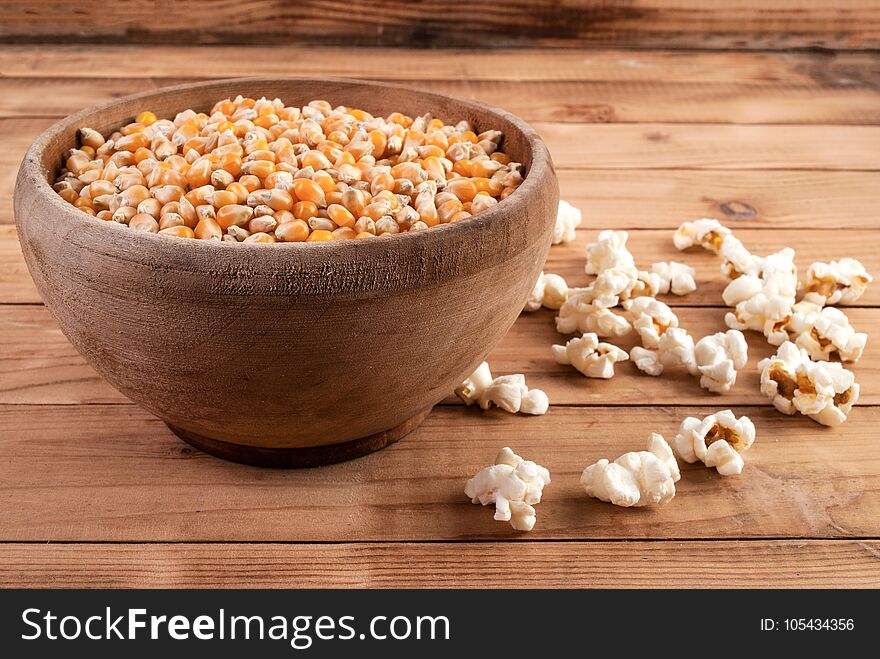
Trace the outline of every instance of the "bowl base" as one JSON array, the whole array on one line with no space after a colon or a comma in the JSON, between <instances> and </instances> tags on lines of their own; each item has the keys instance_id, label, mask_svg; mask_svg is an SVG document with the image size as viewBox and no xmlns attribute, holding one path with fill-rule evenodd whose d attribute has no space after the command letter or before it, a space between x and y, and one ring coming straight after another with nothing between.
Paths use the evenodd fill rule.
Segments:
<instances>
[{"instance_id":1,"label":"bowl base","mask_svg":"<svg viewBox=\"0 0 880 659\"><path fill-rule=\"evenodd\" d=\"M304 468L322 466L354 459L379 450L400 440L418 426L431 412L433 406L394 427L375 434L340 443L302 448L273 448L245 445L209 438L166 423L170 430L186 443L213 456L239 463L256 466L278 468Z\"/></svg>"}]
</instances>

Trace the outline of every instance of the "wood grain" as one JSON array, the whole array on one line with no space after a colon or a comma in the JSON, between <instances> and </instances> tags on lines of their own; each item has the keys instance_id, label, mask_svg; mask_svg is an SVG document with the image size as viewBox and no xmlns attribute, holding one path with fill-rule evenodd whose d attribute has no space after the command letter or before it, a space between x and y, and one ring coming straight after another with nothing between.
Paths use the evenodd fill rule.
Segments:
<instances>
[{"instance_id":1,"label":"wood grain","mask_svg":"<svg viewBox=\"0 0 880 659\"><path fill-rule=\"evenodd\" d=\"M880 587L880 542L861 540L774 540L770 541L582 542L494 542L462 543L254 544L0 544L0 588L417 588L497 588L510 583L514 573L516 588L872 588Z\"/></svg>"},{"instance_id":2,"label":"wood grain","mask_svg":"<svg viewBox=\"0 0 880 659\"><path fill-rule=\"evenodd\" d=\"M725 83L610 80L606 81L525 81L452 79L405 82L415 87L478 100L502 107L529 121L572 123L631 123L635 122L773 124L832 124L875 125L880 123L880 90L854 82L842 87L813 81L801 84L771 82L759 83ZM202 81L199 77L139 78L47 78L0 78L0 117L63 116L98 103L164 86Z\"/></svg>"},{"instance_id":3,"label":"wood grain","mask_svg":"<svg viewBox=\"0 0 880 659\"><path fill-rule=\"evenodd\" d=\"M1 0L0 9L5 13L0 35L7 42L36 42L53 41L135 43L314 43L319 45L448 47L461 46L485 48L511 46L620 46L746 49L821 46L828 48L871 48L880 45L880 16L875 5L863 0L839 0L832 4L809 0L794 4L781 0L747 0L721 5L703 0L579 0L567 3L535 2L511 3L500 9L497 3L481 0L451 4L433 0L415 3L402 0L350 3L310 0L291 3L280 0L262 1L243 13L238 5L216 0L187 0L163 5L159 12L154 3L130 4L89 1L67 6L43 0L22 5L10 0Z\"/></svg>"},{"instance_id":4,"label":"wood grain","mask_svg":"<svg viewBox=\"0 0 880 659\"><path fill-rule=\"evenodd\" d=\"M815 261L841 258L846 256L859 259L870 273L880 273L880 227L871 222L872 229L839 232L806 228L811 225L805 220L785 231L739 228L738 221L733 222L723 218L745 245L758 254L768 254L788 246L796 249L796 261L802 277L808 265ZM675 249L672 243L672 227L668 229L630 230L628 245L639 265L645 269L655 262L673 260L691 265L697 272L698 290L687 296L666 296L661 298L673 306L718 306L721 302L721 293L726 283L720 272L720 261L717 256L698 248L682 252ZM14 227L0 224L0 303L37 303L41 301L24 264ZM590 280L583 272L586 244L595 240L599 230L620 225L603 221L603 216L591 211L590 205L580 205L585 215L585 223L595 228L578 230L576 240L568 244L553 246L544 269L564 276L572 286L586 285ZM880 286L875 281L858 301L858 306L880 306ZM696 214L680 218L687 219L700 217Z\"/></svg>"},{"instance_id":5,"label":"wood grain","mask_svg":"<svg viewBox=\"0 0 880 659\"><path fill-rule=\"evenodd\" d=\"M91 44L89 48L48 42L39 46L0 44L0 70L8 77L35 78L53 77L71 79L100 77L108 79L145 78L144 62L149 61L149 76L157 78L191 77L202 78L265 75L335 76L398 80L417 84L428 80L589 81L617 81L655 83L716 83L737 84L818 85L841 89L852 87L875 87L878 81L877 54L837 52L824 50L793 52L738 52L590 49L445 49L441 52L419 49L298 47L285 44L236 46L224 45L125 45Z\"/></svg>"},{"instance_id":6,"label":"wood grain","mask_svg":"<svg viewBox=\"0 0 880 659\"><path fill-rule=\"evenodd\" d=\"M747 332L750 358L732 391L722 396L705 391L682 369L674 369L657 378L642 375L631 362L617 365L617 375L610 380L588 379L569 367L556 364L550 352L550 346L568 339L556 332L552 312L544 310L533 314L523 314L488 359L495 374L524 373L530 386L543 389L554 405L637 404L647 402L660 405L720 405L767 404L760 392L757 361L776 352L760 334ZM97 375L67 340L44 306L0 306L0 336L4 336L4 350L0 352L0 403L21 404L71 404L126 403L130 401ZM861 360L848 367L855 372L862 387L859 405L880 404L880 348L874 338L880 335L880 309L857 308L846 311L854 326L872 337ZM676 308L681 325L698 338L727 328L723 322L724 308ZM628 350L638 343L635 333L612 342ZM461 402L451 393L444 403L457 405Z\"/></svg>"},{"instance_id":7,"label":"wood grain","mask_svg":"<svg viewBox=\"0 0 880 659\"><path fill-rule=\"evenodd\" d=\"M304 542L513 539L508 525L493 521L491 510L471 504L461 492L466 479L491 462L500 446L507 445L548 467L553 478L540 505L537 526L527 539L608 539L875 538L880 536L880 451L876 451L880 407L856 409L844 426L830 430L802 417L787 417L766 406L737 408L755 421L759 437L747 456L744 474L726 478L700 465L685 465L676 498L668 506L626 510L587 498L577 480L584 467L598 459L641 448L652 430L670 437L687 414L706 414L707 408L657 407L553 408L545 417L526 417L454 407L440 407L408 437L385 450L348 463L311 470L277 471L234 465L195 451L173 436L160 421L136 407L125 405L25 406L0 406L0 541L221 541Z\"/></svg>"}]
</instances>

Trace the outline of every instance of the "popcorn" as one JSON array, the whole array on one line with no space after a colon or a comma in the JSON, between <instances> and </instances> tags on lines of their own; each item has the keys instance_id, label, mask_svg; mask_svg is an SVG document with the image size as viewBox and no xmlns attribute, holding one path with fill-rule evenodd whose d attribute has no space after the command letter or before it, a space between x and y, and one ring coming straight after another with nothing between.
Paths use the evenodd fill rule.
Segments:
<instances>
[{"instance_id":1,"label":"popcorn","mask_svg":"<svg viewBox=\"0 0 880 659\"><path fill-rule=\"evenodd\" d=\"M487 362L483 362L454 392L469 406L476 402L484 411L494 405L510 413L520 412L533 415L540 415L546 413L549 407L549 399L542 390L528 388L525 383L525 377L521 374L505 375L493 379Z\"/></svg>"},{"instance_id":2,"label":"popcorn","mask_svg":"<svg viewBox=\"0 0 880 659\"><path fill-rule=\"evenodd\" d=\"M514 530L531 531L536 521L536 512L533 506L541 501L543 488L551 482L549 471L533 462L524 460L506 446L498 453L494 465L483 469L467 481L464 492L475 504L487 505L495 504L494 519L498 521L509 521Z\"/></svg>"},{"instance_id":3,"label":"popcorn","mask_svg":"<svg viewBox=\"0 0 880 659\"><path fill-rule=\"evenodd\" d=\"M669 328L660 338L658 349L660 360L664 367L671 367L683 365L691 375L697 375L698 371L695 359L695 348L693 339L684 328Z\"/></svg>"},{"instance_id":4,"label":"popcorn","mask_svg":"<svg viewBox=\"0 0 880 659\"><path fill-rule=\"evenodd\" d=\"M725 322L731 329L744 330L749 329L762 332L771 344L778 345L789 338L785 329L790 319L794 299L774 295L768 296L761 292L748 299L737 304L734 312L728 312L725 316Z\"/></svg>"},{"instance_id":5,"label":"popcorn","mask_svg":"<svg viewBox=\"0 0 880 659\"><path fill-rule=\"evenodd\" d=\"M630 351L629 355L639 370L651 376L656 377L662 374L664 367L660 360L659 353L657 350L652 350L644 348L640 346L635 346Z\"/></svg>"},{"instance_id":6,"label":"popcorn","mask_svg":"<svg viewBox=\"0 0 880 659\"><path fill-rule=\"evenodd\" d=\"M693 222L684 222L676 231L673 237L674 246L680 250L685 250L695 245L699 245L712 252L719 254L725 236L731 235L731 231L715 219L704 218Z\"/></svg>"},{"instance_id":7,"label":"popcorn","mask_svg":"<svg viewBox=\"0 0 880 659\"><path fill-rule=\"evenodd\" d=\"M695 273L694 268L684 264L672 261L673 262L659 262L652 265L652 273L659 277L659 285L656 293L664 294L670 293L681 296L692 292L696 290Z\"/></svg>"},{"instance_id":8,"label":"popcorn","mask_svg":"<svg viewBox=\"0 0 880 659\"><path fill-rule=\"evenodd\" d=\"M704 337L697 342L694 351L696 366L700 374L700 386L708 390L717 393L726 393L735 384L738 370L743 368L747 361L747 345L743 334L737 330L729 330Z\"/></svg>"},{"instance_id":9,"label":"popcorn","mask_svg":"<svg viewBox=\"0 0 880 659\"><path fill-rule=\"evenodd\" d=\"M606 270L616 269L629 270L636 270L634 258L626 247L626 243L628 239L628 233L624 231L603 230L598 236L598 242L587 244L587 262L585 268L586 274L596 275Z\"/></svg>"},{"instance_id":10,"label":"popcorn","mask_svg":"<svg viewBox=\"0 0 880 659\"><path fill-rule=\"evenodd\" d=\"M690 463L701 461L708 467L715 467L720 475L733 475L742 473L744 463L741 454L753 444L756 434L753 422L746 415L737 419L730 409L706 416L703 420L693 417L687 417L682 423L673 443L675 450L684 461Z\"/></svg>"},{"instance_id":11,"label":"popcorn","mask_svg":"<svg viewBox=\"0 0 880 659\"><path fill-rule=\"evenodd\" d=\"M761 277L763 284L763 292L768 296L778 296L791 299L793 303L797 293L798 283L797 270L794 260L795 253L793 249L787 247L764 258L762 262Z\"/></svg>"},{"instance_id":12,"label":"popcorn","mask_svg":"<svg viewBox=\"0 0 880 659\"><path fill-rule=\"evenodd\" d=\"M570 292L575 289L569 288L564 278L555 274L546 274L542 272L537 281L524 308L525 311L533 312L543 307L554 310L559 309L568 297Z\"/></svg>"},{"instance_id":13,"label":"popcorn","mask_svg":"<svg viewBox=\"0 0 880 659\"><path fill-rule=\"evenodd\" d=\"M836 352L842 361L854 362L859 360L866 345L867 334L855 332L844 312L834 307L823 307L824 298L814 293L809 293L804 299L793 306L791 318L786 327L791 338L798 346L806 350L812 360L828 360Z\"/></svg>"},{"instance_id":14,"label":"popcorn","mask_svg":"<svg viewBox=\"0 0 880 659\"><path fill-rule=\"evenodd\" d=\"M639 507L654 503L666 504L675 496L675 484L680 478L679 468L671 449L661 435L652 433L646 451L630 452L623 454L613 462L603 459L589 466L583 471L580 481L589 496L623 507Z\"/></svg>"},{"instance_id":15,"label":"popcorn","mask_svg":"<svg viewBox=\"0 0 880 659\"><path fill-rule=\"evenodd\" d=\"M864 292L867 286L873 279L858 260L850 258L844 258L830 263L816 262L810 265L806 274L805 291L814 292L825 297L829 306L839 303L855 303Z\"/></svg>"},{"instance_id":16,"label":"popcorn","mask_svg":"<svg viewBox=\"0 0 880 659\"><path fill-rule=\"evenodd\" d=\"M623 306L628 313L633 327L639 335L644 346L648 348L657 348L662 334L670 327L678 327L679 321L669 306L651 297L642 296L633 299L624 301Z\"/></svg>"},{"instance_id":17,"label":"popcorn","mask_svg":"<svg viewBox=\"0 0 880 659\"><path fill-rule=\"evenodd\" d=\"M612 344L599 342L597 335L593 333L588 333L580 337L569 340L565 345L553 345L552 349L555 360L561 364L571 365L587 377L607 379L614 376L614 364L621 361L625 361L629 358L626 352Z\"/></svg>"},{"instance_id":18,"label":"popcorn","mask_svg":"<svg viewBox=\"0 0 880 659\"><path fill-rule=\"evenodd\" d=\"M560 309L556 319L557 330L564 335L577 331L584 333L592 332L602 337L621 336L630 332L632 328L629 322L622 316L616 314L605 307L593 304L593 290L585 289L568 298Z\"/></svg>"},{"instance_id":19,"label":"popcorn","mask_svg":"<svg viewBox=\"0 0 880 659\"><path fill-rule=\"evenodd\" d=\"M720 253L723 259L721 269L723 274L729 279L734 280L743 275L759 276L762 271L764 258L751 254L741 241L732 234L726 234L723 239L720 249Z\"/></svg>"},{"instance_id":20,"label":"popcorn","mask_svg":"<svg viewBox=\"0 0 880 659\"><path fill-rule=\"evenodd\" d=\"M842 424L858 398L860 388L852 373L837 363L823 361L813 362L806 351L787 340L779 348L775 356L761 361L758 365L761 372L761 391L771 400L775 408L785 414L791 415L797 412L808 416L821 424L832 426Z\"/></svg>"},{"instance_id":21,"label":"popcorn","mask_svg":"<svg viewBox=\"0 0 880 659\"><path fill-rule=\"evenodd\" d=\"M748 274L744 274L732 280L727 286L722 293L722 298L725 304L730 307L735 307L741 302L747 301L762 292L764 285L759 276Z\"/></svg>"},{"instance_id":22,"label":"popcorn","mask_svg":"<svg viewBox=\"0 0 880 659\"><path fill-rule=\"evenodd\" d=\"M630 357L641 371L655 377L661 375L667 367L683 365L691 375L698 375L694 352L695 348L693 339L684 328L670 327L660 336L656 350L639 347L634 347L630 352Z\"/></svg>"},{"instance_id":23,"label":"popcorn","mask_svg":"<svg viewBox=\"0 0 880 659\"><path fill-rule=\"evenodd\" d=\"M580 210L569 203L560 199L559 201L556 221L553 232L552 243L553 245L570 242L575 239L575 228L581 224L582 220L582 215Z\"/></svg>"}]
</instances>

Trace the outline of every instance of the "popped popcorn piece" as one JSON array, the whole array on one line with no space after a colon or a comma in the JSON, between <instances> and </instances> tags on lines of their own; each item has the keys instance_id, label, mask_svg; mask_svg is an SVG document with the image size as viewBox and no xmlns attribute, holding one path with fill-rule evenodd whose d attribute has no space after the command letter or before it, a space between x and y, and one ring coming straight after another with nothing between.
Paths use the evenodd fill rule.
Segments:
<instances>
[{"instance_id":1,"label":"popped popcorn piece","mask_svg":"<svg viewBox=\"0 0 880 659\"><path fill-rule=\"evenodd\" d=\"M700 374L700 386L708 390L717 393L726 393L735 384L738 370L744 367L747 361L747 346L744 335L739 330L729 330L704 337L695 344L694 354L697 368Z\"/></svg>"},{"instance_id":2,"label":"popped popcorn piece","mask_svg":"<svg viewBox=\"0 0 880 659\"><path fill-rule=\"evenodd\" d=\"M725 236L730 235L731 231L715 219L704 218L691 222L684 222L674 233L673 240L675 247L680 250L685 250L695 245L699 245L712 252L719 254Z\"/></svg>"},{"instance_id":3,"label":"popped popcorn piece","mask_svg":"<svg viewBox=\"0 0 880 659\"><path fill-rule=\"evenodd\" d=\"M669 327L678 327L679 320L670 307L664 303L648 296L641 296L623 302L623 307L628 313L633 327L640 336L643 346L647 348L657 348L661 337Z\"/></svg>"},{"instance_id":4,"label":"popped popcorn piece","mask_svg":"<svg viewBox=\"0 0 880 659\"><path fill-rule=\"evenodd\" d=\"M510 413L522 412L526 414L539 415L546 413L549 407L549 400L544 391L537 389L530 389L526 386L524 374L516 374L501 376L493 379L487 362L483 362L454 392L469 406L476 402L484 411L494 405Z\"/></svg>"},{"instance_id":5,"label":"popped popcorn piece","mask_svg":"<svg viewBox=\"0 0 880 659\"><path fill-rule=\"evenodd\" d=\"M568 286L564 278L556 274L542 272L537 281L524 308L525 311L532 312L536 311L542 307L555 310L559 309L568 297L571 290Z\"/></svg>"},{"instance_id":6,"label":"popped popcorn piece","mask_svg":"<svg viewBox=\"0 0 880 659\"><path fill-rule=\"evenodd\" d=\"M797 412L808 416L823 425L838 425L844 422L858 398L860 388L852 373L837 363L823 361L813 362L806 351L787 340L779 348L775 356L762 360L758 365L761 372L761 390L772 402L775 408L785 414L791 415Z\"/></svg>"},{"instance_id":7,"label":"popped popcorn piece","mask_svg":"<svg viewBox=\"0 0 880 659\"><path fill-rule=\"evenodd\" d=\"M734 312L728 312L725 316L725 322L731 329L744 330L749 329L763 333L771 344L778 345L789 338L785 328L791 318L791 311L795 299L774 295L768 296L761 292L748 299L738 303Z\"/></svg>"},{"instance_id":8,"label":"popped popcorn piece","mask_svg":"<svg viewBox=\"0 0 880 659\"><path fill-rule=\"evenodd\" d=\"M730 307L735 307L740 303L750 299L763 291L764 284L758 275L744 274L732 280L727 286L722 293L722 298L725 304Z\"/></svg>"},{"instance_id":9,"label":"popped popcorn piece","mask_svg":"<svg viewBox=\"0 0 880 659\"><path fill-rule=\"evenodd\" d=\"M580 210L571 204L561 199L559 201L556 222L554 228L552 240L553 245L570 242L575 239L575 228L581 224L582 220L582 215Z\"/></svg>"},{"instance_id":10,"label":"popped popcorn piece","mask_svg":"<svg viewBox=\"0 0 880 659\"><path fill-rule=\"evenodd\" d=\"M733 475L742 473L744 463L741 453L748 449L754 442L756 434L754 423L745 415L738 419L730 409L706 416L703 420L693 417L688 417L681 423L679 431L673 441L673 446L680 457L689 464L700 460L708 467L715 467L720 475Z\"/></svg>"},{"instance_id":11,"label":"popped popcorn piece","mask_svg":"<svg viewBox=\"0 0 880 659\"><path fill-rule=\"evenodd\" d=\"M764 294L768 296L778 296L791 299L793 303L797 293L798 283L797 268L794 262L795 251L787 247L779 251L764 257L762 261L761 276Z\"/></svg>"},{"instance_id":12,"label":"popped popcorn piece","mask_svg":"<svg viewBox=\"0 0 880 659\"><path fill-rule=\"evenodd\" d=\"M589 466L583 471L580 482L589 496L623 507L639 507L654 503L666 504L675 496L675 483L681 478L677 463L670 447L661 435L653 433L648 442L648 450L624 453L612 463L604 458Z\"/></svg>"},{"instance_id":13,"label":"popped popcorn piece","mask_svg":"<svg viewBox=\"0 0 880 659\"><path fill-rule=\"evenodd\" d=\"M764 258L754 255L744 246L742 242L731 233L724 236L720 249L720 253L723 259L721 267L722 273L729 279L734 280L743 275L759 276L762 271Z\"/></svg>"},{"instance_id":14,"label":"popped popcorn piece","mask_svg":"<svg viewBox=\"0 0 880 659\"><path fill-rule=\"evenodd\" d=\"M498 521L509 521L514 530L531 531L536 521L536 512L533 506L541 501L543 488L551 482L549 470L531 461L526 461L506 446L498 454L493 465L480 470L475 476L467 481L464 492L475 504L487 505L494 504L496 509L494 519Z\"/></svg>"},{"instance_id":15,"label":"popped popcorn piece","mask_svg":"<svg viewBox=\"0 0 880 659\"><path fill-rule=\"evenodd\" d=\"M639 370L651 376L655 377L662 374L664 367L660 359L658 350L652 350L639 346L635 346L630 351L629 355Z\"/></svg>"},{"instance_id":16,"label":"popped popcorn piece","mask_svg":"<svg viewBox=\"0 0 880 659\"><path fill-rule=\"evenodd\" d=\"M836 352L843 362L854 362L860 359L867 341L867 334L856 332L843 311L834 307L823 307L824 298L814 293L809 293L802 301L795 304L792 308L791 318L786 327L791 339L800 347L806 350L812 360L828 360Z\"/></svg>"},{"instance_id":17,"label":"popped popcorn piece","mask_svg":"<svg viewBox=\"0 0 880 659\"><path fill-rule=\"evenodd\" d=\"M656 263L651 266L652 272L659 277L659 284L657 293L663 294L670 293L681 296L688 294L696 290L695 276L696 272L693 268L685 264L672 261L670 262L660 262Z\"/></svg>"},{"instance_id":18,"label":"popped popcorn piece","mask_svg":"<svg viewBox=\"0 0 880 659\"><path fill-rule=\"evenodd\" d=\"M586 274L596 275L606 270L615 269L636 270L634 258L627 248L628 233L624 231L605 230L599 233L597 242L587 244L587 261L585 267Z\"/></svg>"},{"instance_id":19,"label":"popped popcorn piece","mask_svg":"<svg viewBox=\"0 0 880 659\"><path fill-rule=\"evenodd\" d=\"M805 290L809 292L815 292L825 297L828 305L833 305L841 302L846 303L854 303L864 292L868 285L873 279L863 266L858 260L850 258L844 258L830 263L816 262L810 265L806 273Z\"/></svg>"},{"instance_id":20,"label":"popped popcorn piece","mask_svg":"<svg viewBox=\"0 0 880 659\"><path fill-rule=\"evenodd\" d=\"M602 337L621 336L630 332L632 327L625 317L616 314L605 307L593 303L593 290L585 289L568 298L560 309L556 319L557 330L564 335L578 331L585 333L593 332Z\"/></svg>"},{"instance_id":21,"label":"popped popcorn piece","mask_svg":"<svg viewBox=\"0 0 880 659\"><path fill-rule=\"evenodd\" d=\"M552 345L554 359L560 364L571 365L587 377L607 379L614 376L614 364L621 361L626 361L629 357L625 351L609 343L599 342L598 337L595 333L586 333L582 337L570 339L565 345Z\"/></svg>"},{"instance_id":22,"label":"popped popcorn piece","mask_svg":"<svg viewBox=\"0 0 880 659\"><path fill-rule=\"evenodd\" d=\"M660 338L658 348L659 358L664 367L684 366L691 375L699 374L695 358L695 347L693 338L682 328L670 327Z\"/></svg>"}]
</instances>

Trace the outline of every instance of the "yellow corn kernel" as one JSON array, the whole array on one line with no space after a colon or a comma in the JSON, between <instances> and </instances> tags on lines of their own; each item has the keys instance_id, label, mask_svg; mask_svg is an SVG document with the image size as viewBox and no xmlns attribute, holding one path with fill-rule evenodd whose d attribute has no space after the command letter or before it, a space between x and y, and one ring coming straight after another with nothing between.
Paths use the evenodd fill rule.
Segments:
<instances>
[{"instance_id":1,"label":"yellow corn kernel","mask_svg":"<svg viewBox=\"0 0 880 659\"><path fill-rule=\"evenodd\" d=\"M301 242L306 241L310 233L310 229L308 225L305 221L299 219L295 219L291 221L280 223L275 230L275 236L279 241L286 242Z\"/></svg>"},{"instance_id":2,"label":"yellow corn kernel","mask_svg":"<svg viewBox=\"0 0 880 659\"><path fill-rule=\"evenodd\" d=\"M194 231L188 227L181 225L177 226L173 226L158 230L159 234L182 238L194 238Z\"/></svg>"},{"instance_id":3,"label":"yellow corn kernel","mask_svg":"<svg viewBox=\"0 0 880 659\"><path fill-rule=\"evenodd\" d=\"M276 239L274 235L267 233L260 232L256 233L252 233L249 237L245 238L243 242L254 243L275 243Z\"/></svg>"},{"instance_id":4,"label":"yellow corn kernel","mask_svg":"<svg viewBox=\"0 0 880 659\"><path fill-rule=\"evenodd\" d=\"M153 112L147 111L143 111L136 116L135 122L144 126L149 126L156 122L158 118Z\"/></svg>"},{"instance_id":5,"label":"yellow corn kernel","mask_svg":"<svg viewBox=\"0 0 880 659\"><path fill-rule=\"evenodd\" d=\"M245 187L248 191L250 193L263 187L260 178L252 174L246 174L240 177L238 182Z\"/></svg>"},{"instance_id":6,"label":"yellow corn kernel","mask_svg":"<svg viewBox=\"0 0 880 659\"><path fill-rule=\"evenodd\" d=\"M334 239L333 235L331 231L323 230L316 230L311 232L307 239L307 242L319 242L330 241Z\"/></svg>"},{"instance_id":7,"label":"yellow corn kernel","mask_svg":"<svg viewBox=\"0 0 880 659\"><path fill-rule=\"evenodd\" d=\"M248 206L236 204L222 206L216 213L216 221L219 227L225 232L232 225L242 227L246 226L253 216L255 212Z\"/></svg>"},{"instance_id":8,"label":"yellow corn kernel","mask_svg":"<svg viewBox=\"0 0 880 659\"><path fill-rule=\"evenodd\" d=\"M307 221L312 217L316 216L318 212L318 207L313 201L298 201L294 206L292 210L294 217L300 220Z\"/></svg>"},{"instance_id":9,"label":"yellow corn kernel","mask_svg":"<svg viewBox=\"0 0 880 659\"><path fill-rule=\"evenodd\" d=\"M350 228L354 226L356 219L354 215L344 206L340 204L332 204L328 206L327 211L329 217L337 226Z\"/></svg>"},{"instance_id":10,"label":"yellow corn kernel","mask_svg":"<svg viewBox=\"0 0 880 659\"><path fill-rule=\"evenodd\" d=\"M292 191L299 201L311 201L320 207L325 205L325 193L323 188L312 180L305 178L298 178L293 180Z\"/></svg>"},{"instance_id":11,"label":"yellow corn kernel","mask_svg":"<svg viewBox=\"0 0 880 659\"><path fill-rule=\"evenodd\" d=\"M350 227L340 227L332 232L333 238L335 240L347 240L356 238L357 233Z\"/></svg>"},{"instance_id":12,"label":"yellow corn kernel","mask_svg":"<svg viewBox=\"0 0 880 659\"><path fill-rule=\"evenodd\" d=\"M478 191L474 183L470 179L462 178L447 181L445 191L454 195L463 202L471 201Z\"/></svg>"},{"instance_id":13,"label":"yellow corn kernel","mask_svg":"<svg viewBox=\"0 0 880 659\"><path fill-rule=\"evenodd\" d=\"M156 219L150 215L143 213L138 213L131 218L128 223L129 228L144 231L151 233L157 233L159 230L159 225Z\"/></svg>"},{"instance_id":14,"label":"yellow corn kernel","mask_svg":"<svg viewBox=\"0 0 880 659\"><path fill-rule=\"evenodd\" d=\"M194 233L195 238L203 240L222 240L223 231L215 219L208 217L203 217L198 223L195 228Z\"/></svg>"}]
</instances>

